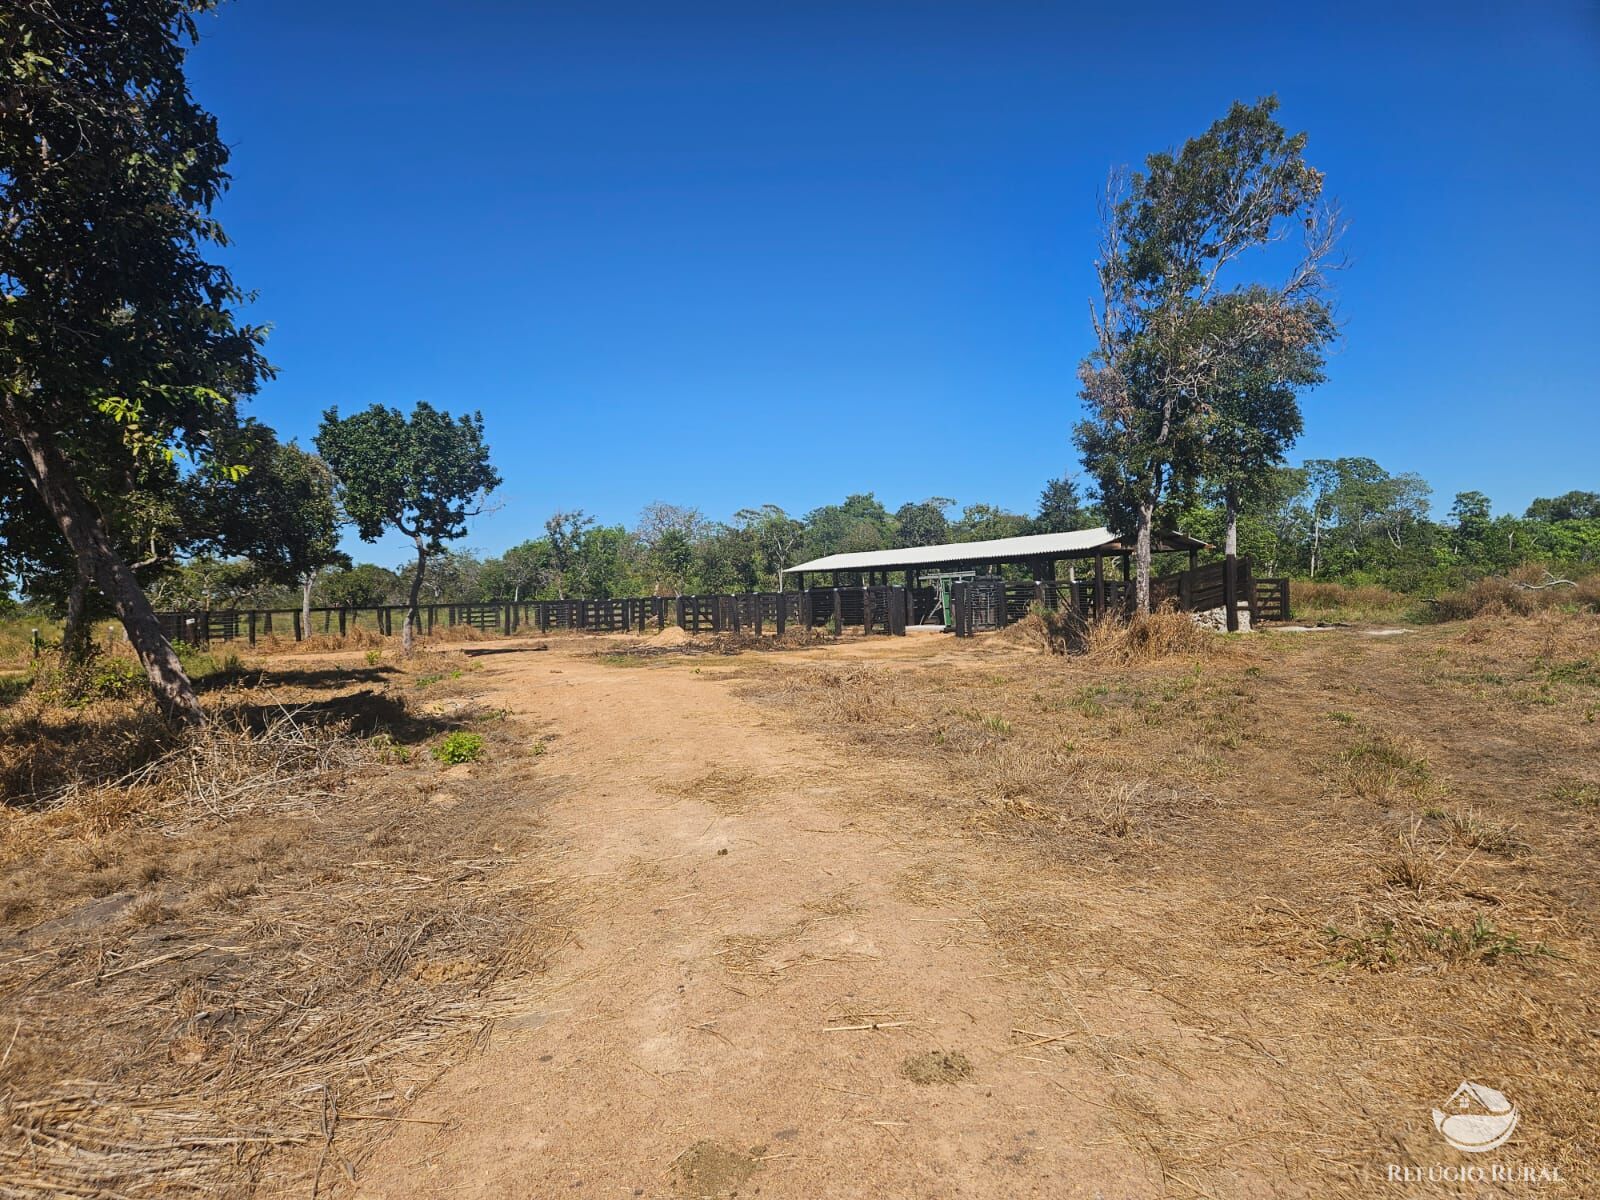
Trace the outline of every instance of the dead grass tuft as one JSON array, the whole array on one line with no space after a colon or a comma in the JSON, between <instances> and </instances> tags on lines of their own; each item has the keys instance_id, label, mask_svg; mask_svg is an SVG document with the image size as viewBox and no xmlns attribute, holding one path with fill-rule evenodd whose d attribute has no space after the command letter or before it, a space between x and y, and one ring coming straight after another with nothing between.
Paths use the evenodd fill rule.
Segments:
<instances>
[{"instance_id":1,"label":"dead grass tuft","mask_svg":"<svg viewBox=\"0 0 1600 1200\"><path fill-rule=\"evenodd\" d=\"M1120 666L1147 664L1175 657L1201 657L1209 655L1217 648L1216 636L1198 626L1190 615L1166 609L1149 614L1137 614L1126 620L1114 617L1106 617L1090 625L1085 636L1085 653L1091 661Z\"/></svg>"}]
</instances>

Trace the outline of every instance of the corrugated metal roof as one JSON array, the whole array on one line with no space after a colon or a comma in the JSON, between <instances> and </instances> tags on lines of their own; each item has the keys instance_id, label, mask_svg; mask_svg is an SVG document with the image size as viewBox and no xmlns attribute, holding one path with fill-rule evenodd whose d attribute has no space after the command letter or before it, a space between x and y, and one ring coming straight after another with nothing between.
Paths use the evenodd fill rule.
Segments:
<instances>
[{"instance_id":1,"label":"corrugated metal roof","mask_svg":"<svg viewBox=\"0 0 1600 1200\"><path fill-rule=\"evenodd\" d=\"M897 549L835 554L785 568L785 572L873 570L945 565L965 562L1008 561L1040 556L1059 557L1082 553L1117 542L1120 536L1103 527L1096 529Z\"/></svg>"}]
</instances>

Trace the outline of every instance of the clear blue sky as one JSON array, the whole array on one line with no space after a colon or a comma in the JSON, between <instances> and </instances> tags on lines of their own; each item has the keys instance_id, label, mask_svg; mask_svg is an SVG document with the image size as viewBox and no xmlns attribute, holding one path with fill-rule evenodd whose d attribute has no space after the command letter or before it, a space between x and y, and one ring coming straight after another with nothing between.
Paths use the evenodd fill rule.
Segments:
<instances>
[{"instance_id":1,"label":"clear blue sky","mask_svg":"<svg viewBox=\"0 0 1600 1200\"><path fill-rule=\"evenodd\" d=\"M252 316L273 324L269 355L282 370L252 410L286 434L308 440L324 407L429 401L453 410L482 409L504 483L499 511L476 522L467 544L491 552L536 534L551 509L581 507L608 522L631 522L644 503L663 498L724 518L743 505L775 502L795 513L869 489L890 505L937 494L1031 511L1044 480L1074 467L1075 365L1087 348L1096 194L1108 169L1199 133L1234 100L1275 92L1352 223L1339 290L1346 334L1325 386L1308 396L1300 457L1363 454L1430 479L1441 511L1457 489L1484 489L1502 511L1568 488L1600 489L1599 276L1600 15L1591 3L1259 7L983 2L673 4L236 0L205 20L191 80L234 148L234 187L221 209L237 279L260 293Z\"/></svg>"}]
</instances>

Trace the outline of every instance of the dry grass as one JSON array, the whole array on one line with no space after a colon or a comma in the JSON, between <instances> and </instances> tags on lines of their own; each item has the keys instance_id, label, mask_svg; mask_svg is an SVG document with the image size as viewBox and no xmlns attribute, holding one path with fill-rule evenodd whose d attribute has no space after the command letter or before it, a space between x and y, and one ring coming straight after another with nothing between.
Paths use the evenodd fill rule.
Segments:
<instances>
[{"instance_id":1,"label":"dry grass","mask_svg":"<svg viewBox=\"0 0 1600 1200\"><path fill-rule=\"evenodd\" d=\"M759 703L788 705L799 727L854 748L874 765L873 783L854 801L900 837L960 850L928 853L899 891L918 902L975 911L1012 969L1043 994L1041 1027L1092 1030L1084 1045L1106 1069L1107 1093L1093 1097L1169 1180L1206 1181L1205 1195L1303 1194L1284 1181L1316 1180L1305 1195L1373 1195L1389 1162L1428 1164L1445 1154L1427 1114L1464 1077L1506 1090L1525 1112L1516 1155L1584 1181L1600 1148L1600 1048L1592 980L1600 969L1600 867L1589 849L1600 832L1600 811L1589 798L1600 773L1600 676L1593 671L1600 618L1552 612L1524 621L1436 626L1385 640L1351 632L1230 639L1201 634L1201 644L1113 633L1099 655L1055 657L1000 637L951 646L925 667L906 660L797 670L751 663L745 688ZM1221 1113L1207 1097L1240 1098Z\"/></svg>"},{"instance_id":2,"label":"dry grass","mask_svg":"<svg viewBox=\"0 0 1600 1200\"><path fill-rule=\"evenodd\" d=\"M1600 571L1576 575L1556 575L1539 566L1530 565L1514 569L1509 575L1484 578L1462 588L1442 594L1433 601L1434 616L1442 620L1459 620L1482 616L1496 617L1526 616L1555 609L1564 609L1595 612L1600 610ZM1571 579L1570 584L1554 582L1558 579Z\"/></svg>"},{"instance_id":3,"label":"dry grass","mask_svg":"<svg viewBox=\"0 0 1600 1200\"><path fill-rule=\"evenodd\" d=\"M1126 620L1108 617L1091 624L1087 631L1085 653L1089 660L1110 665L1123 666L1150 663L1174 657L1202 657L1214 652L1218 644L1218 636L1199 627L1189 614L1163 609L1150 614L1137 614Z\"/></svg>"},{"instance_id":4,"label":"dry grass","mask_svg":"<svg viewBox=\"0 0 1600 1200\"><path fill-rule=\"evenodd\" d=\"M527 799L542 789L523 736L498 719L479 722L492 750L465 789L423 754L397 766L392 748L420 742L448 723L406 711L405 692L356 691L335 673L288 687L267 682L210 701L223 720L191 736L170 735L132 755L116 751L19 807L0 808L0 986L7 1018L0 1076L0 1195L326 1194L347 1188L362 1151L404 1114L409 1097L445 1063L483 1043L510 978L537 969L549 945L554 898L540 888L507 890L501 872L522 853L533 826ZM143 717L105 710L72 715L104 731L142 727ZM28 713L25 728L51 728L48 713ZM348 730L385 731L384 749Z\"/></svg>"},{"instance_id":5,"label":"dry grass","mask_svg":"<svg viewBox=\"0 0 1600 1200\"><path fill-rule=\"evenodd\" d=\"M1295 621L1338 623L1396 622L1404 620L1415 602L1412 598L1378 585L1351 585L1321 581L1294 580L1291 584L1291 602Z\"/></svg>"}]
</instances>

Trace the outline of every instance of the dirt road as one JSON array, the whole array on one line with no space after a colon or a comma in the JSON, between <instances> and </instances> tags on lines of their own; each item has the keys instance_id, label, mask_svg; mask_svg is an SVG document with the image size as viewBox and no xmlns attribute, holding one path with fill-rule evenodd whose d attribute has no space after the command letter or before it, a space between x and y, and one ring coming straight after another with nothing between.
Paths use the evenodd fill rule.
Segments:
<instances>
[{"instance_id":1,"label":"dirt road","mask_svg":"<svg viewBox=\"0 0 1600 1200\"><path fill-rule=\"evenodd\" d=\"M363 1196L747 1195L806 1196L1144 1196L1160 1191L1149 1166L1119 1136L1083 1071L1061 1070L1066 1042L1083 1031L1041 1026L1033 987L1003 963L971 913L913 902L900 882L933 855L961 855L959 845L908 844L840 802L852 789L875 786L871 766L797 735L736 696L711 659L621 668L557 646L555 653L485 656L483 699L553 728L549 766L571 786L548 816L552 849L539 868L558 877L579 901L569 943L520 1016L497 1026L489 1050L448 1073L412 1112L398 1132L361 1174Z\"/></svg>"}]
</instances>

